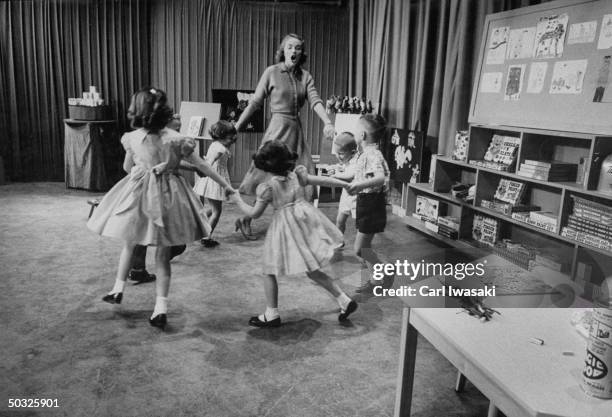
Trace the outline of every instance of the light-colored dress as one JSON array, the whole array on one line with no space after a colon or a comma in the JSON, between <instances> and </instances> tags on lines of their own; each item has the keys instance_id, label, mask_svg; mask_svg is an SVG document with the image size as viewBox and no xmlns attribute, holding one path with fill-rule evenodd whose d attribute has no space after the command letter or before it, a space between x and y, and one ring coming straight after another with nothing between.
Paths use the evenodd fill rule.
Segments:
<instances>
[{"instance_id":1,"label":"light-colored dress","mask_svg":"<svg viewBox=\"0 0 612 417\"><path fill-rule=\"evenodd\" d=\"M100 235L118 238L141 245L173 246L192 242L209 235L210 229L203 205L188 183L179 173L178 166L181 159L191 154L195 148L195 141L169 129L163 129L157 134L151 134L143 128L123 135L121 142L126 151L133 153L134 165L128 175L117 183L104 197L86 225ZM167 162L166 172L160 175L153 174L152 168L163 162Z\"/></svg>"},{"instance_id":2,"label":"light-colored dress","mask_svg":"<svg viewBox=\"0 0 612 417\"><path fill-rule=\"evenodd\" d=\"M249 106L259 108L263 106L264 99L268 99L271 115L270 121L262 140L262 145L270 140L278 140L283 142L298 155L297 164L305 166L310 174L314 174L314 166L310 149L304 138L299 112L308 99L311 108L322 101L315 87L313 76L307 71L301 68L297 73L288 69L283 62L269 67L263 73ZM257 185L266 179L266 174L251 164L251 165L240 186L240 192L253 195ZM308 201L312 201L314 190L312 186L306 186L306 196Z\"/></svg>"},{"instance_id":3,"label":"light-colored dress","mask_svg":"<svg viewBox=\"0 0 612 417\"><path fill-rule=\"evenodd\" d=\"M275 210L273 217L265 238L263 259L264 263L263 270L264 274L281 275L290 275L317 270L329 262L333 255L335 250L341 246L343 237L338 228L319 210L305 200L304 191L304 182L298 178L303 178L308 174L305 166L299 166L285 177L281 176L274 176L259 185L256 191L257 199L272 204Z\"/></svg>"},{"instance_id":4,"label":"light-colored dress","mask_svg":"<svg viewBox=\"0 0 612 417\"><path fill-rule=\"evenodd\" d=\"M230 179L227 164L231 154L228 148L218 141L214 141L210 145L206 155L207 160L213 159L218 153L222 154L212 163L211 168L215 171L229 183L230 183ZM226 197L224 187L223 187L215 181L208 177L202 177L197 180L193 189L197 195L210 199L222 201L226 201L230 200Z\"/></svg>"}]
</instances>

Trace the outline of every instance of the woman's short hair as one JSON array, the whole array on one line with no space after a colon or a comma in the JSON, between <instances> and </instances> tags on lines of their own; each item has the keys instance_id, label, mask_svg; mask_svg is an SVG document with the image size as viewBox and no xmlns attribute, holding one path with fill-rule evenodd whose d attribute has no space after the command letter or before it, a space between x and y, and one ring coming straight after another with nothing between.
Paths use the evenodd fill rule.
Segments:
<instances>
[{"instance_id":1,"label":"woman's short hair","mask_svg":"<svg viewBox=\"0 0 612 417\"><path fill-rule=\"evenodd\" d=\"M164 128L173 117L173 109L168 105L166 92L154 87L145 87L133 94L127 114L129 120L132 128L143 128L153 131L158 131Z\"/></svg>"},{"instance_id":2,"label":"woman's short hair","mask_svg":"<svg viewBox=\"0 0 612 417\"><path fill-rule=\"evenodd\" d=\"M296 64L299 68L305 62L308 57L305 50L305 42L303 38L298 35L294 33L286 34L275 53L275 59L276 63L280 63L285 61L284 50L285 45L289 39L296 39L302 43L302 53L299 60Z\"/></svg>"},{"instance_id":3,"label":"woman's short hair","mask_svg":"<svg viewBox=\"0 0 612 417\"><path fill-rule=\"evenodd\" d=\"M298 155L287 147L287 145L280 141L276 140L271 140L262 145L262 146L253 156L254 166L262 170L277 175L286 176L288 172L292 171L295 167L295 165Z\"/></svg>"}]
</instances>

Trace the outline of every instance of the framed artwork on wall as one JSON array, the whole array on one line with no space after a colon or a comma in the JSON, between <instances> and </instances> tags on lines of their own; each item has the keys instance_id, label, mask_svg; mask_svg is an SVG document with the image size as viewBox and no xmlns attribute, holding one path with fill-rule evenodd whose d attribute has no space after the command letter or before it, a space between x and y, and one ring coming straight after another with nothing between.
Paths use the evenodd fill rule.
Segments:
<instances>
[{"instance_id":1,"label":"framed artwork on wall","mask_svg":"<svg viewBox=\"0 0 612 417\"><path fill-rule=\"evenodd\" d=\"M221 104L221 114L220 119L235 123L246 108L252 98L254 91L250 90L220 89L212 89L212 96L213 102ZM245 130L248 132L264 132L264 113L262 107L256 111L247 123Z\"/></svg>"}]
</instances>

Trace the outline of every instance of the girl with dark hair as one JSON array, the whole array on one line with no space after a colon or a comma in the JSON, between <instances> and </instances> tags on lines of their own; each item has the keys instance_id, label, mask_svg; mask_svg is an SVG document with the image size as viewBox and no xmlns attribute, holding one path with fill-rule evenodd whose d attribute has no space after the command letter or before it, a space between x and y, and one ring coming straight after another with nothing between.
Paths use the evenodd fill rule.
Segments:
<instances>
[{"instance_id":1,"label":"girl with dark hair","mask_svg":"<svg viewBox=\"0 0 612 417\"><path fill-rule=\"evenodd\" d=\"M237 139L235 128L229 121L221 120L209 128L209 132L213 140L207 151L206 160L217 173L225 179L227 183L230 183L229 171L227 166L228 160L231 155L230 149ZM213 232L219 220L222 210L222 203L227 200L223 187L209 177L201 177L196 182L193 190L203 201L205 198L210 206L210 214L209 218L211 229L211 233L209 237L201 239L201 244L207 247L215 247L220 243L211 238Z\"/></svg>"},{"instance_id":2,"label":"girl with dark hair","mask_svg":"<svg viewBox=\"0 0 612 417\"><path fill-rule=\"evenodd\" d=\"M331 139L335 134L334 128L325 110L325 106L315 87L313 78L309 72L301 67L307 58L304 40L296 34L288 34L283 39L276 53L276 64L269 67L265 70L259 81L253 98L236 123L236 130L240 131L255 111L263 106L264 99L268 99L272 116L262 140L262 145L271 140L279 140L285 143L293 152L297 153L297 164L305 166L309 173L315 173L310 149L304 138L299 113L306 100L324 124L324 135ZM264 175L252 164L240 187L240 191L247 194L253 194L257 185L261 182ZM241 231L246 238L252 238L250 225L251 219L247 217L236 221L236 229ZM307 187L305 196L308 201L312 201L315 190L311 187Z\"/></svg>"},{"instance_id":3,"label":"girl with dark hair","mask_svg":"<svg viewBox=\"0 0 612 417\"><path fill-rule=\"evenodd\" d=\"M167 300L171 274L170 265L171 247L192 242L208 235L210 231L203 205L178 170L181 160L185 160L227 189L228 194L233 192L230 184L213 170L209 164L194 154L195 144L193 139L184 137L174 130L165 128L172 116L172 109L168 106L166 94L157 88L147 87L134 94L128 113L132 126L139 129L122 135L121 142L126 152L123 166L128 175L120 181L106 194L87 224L89 228L100 235L122 239L124 244L120 257L114 287L102 300L112 304L121 303L134 245L156 246L156 267L157 271L156 290L157 297L153 313L149 321L152 326L164 328L167 321Z\"/></svg>"},{"instance_id":4,"label":"girl with dark hair","mask_svg":"<svg viewBox=\"0 0 612 417\"><path fill-rule=\"evenodd\" d=\"M348 186L346 182L332 178L309 175L303 164L294 169L298 156L280 141L267 141L253 157L254 165L267 174L267 179L258 185L256 190L257 200L253 207L243 201L238 193L233 194L233 198L244 213L251 218L258 218L270 203L275 211L264 242L263 261L264 287L267 304L265 312L258 316L251 317L249 324L258 327L278 327L281 323L278 307L278 291L277 276L304 273L335 297L340 307L339 321L344 321L357 307L357 303L349 298L331 278L320 269L330 261L335 252L342 244L342 235L335 225L321 212L306 201L304 186L319 185Z\"/></svg>"}]
</instances>

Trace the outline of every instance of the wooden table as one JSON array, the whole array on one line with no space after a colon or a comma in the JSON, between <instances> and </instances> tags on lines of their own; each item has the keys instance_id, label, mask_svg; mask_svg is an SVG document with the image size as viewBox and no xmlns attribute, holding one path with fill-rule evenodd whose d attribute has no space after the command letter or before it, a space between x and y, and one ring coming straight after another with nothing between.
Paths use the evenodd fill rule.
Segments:
<instances>
[{"instance_id":1,"label":"wooden table","mask_svg":"<svg viewBox=\"0 0 612 417\"><path fill-rule=\"evenodd\" d=\"M106 191L112 183L108 178L103 147L105 142L110 142L114 138L115 120L96 120L92 121L69 119L64 119L64 151L65 173L65 183L67 188L76 188L94 191ZM119 164L120 160L115 162Z\"/></svg>"},{"instance_id":2,"label":"wooden table","mask_svg":"<svg viewBox=\"0 0 612 417\"><path fill-rule=\"evenodd\" d=\"M504 309L491 321L484 323L454 308L404 308L400 358L395 408L395 416L409 416L414 378L414 369L418 332L422 335L492 402L488 415L495 415L498 408L508 417L612 417L612 400L602 400L588 397L579 386L585 356L586 342L570 324L570 317L577 309L548 308L530 309ZM538 345L528 342L533 337L544 340L544 345ZM562 355L566 351L573 352L573 356ZM428 381L417 381L422 384Z\"/></svg>"}]
</instances>

